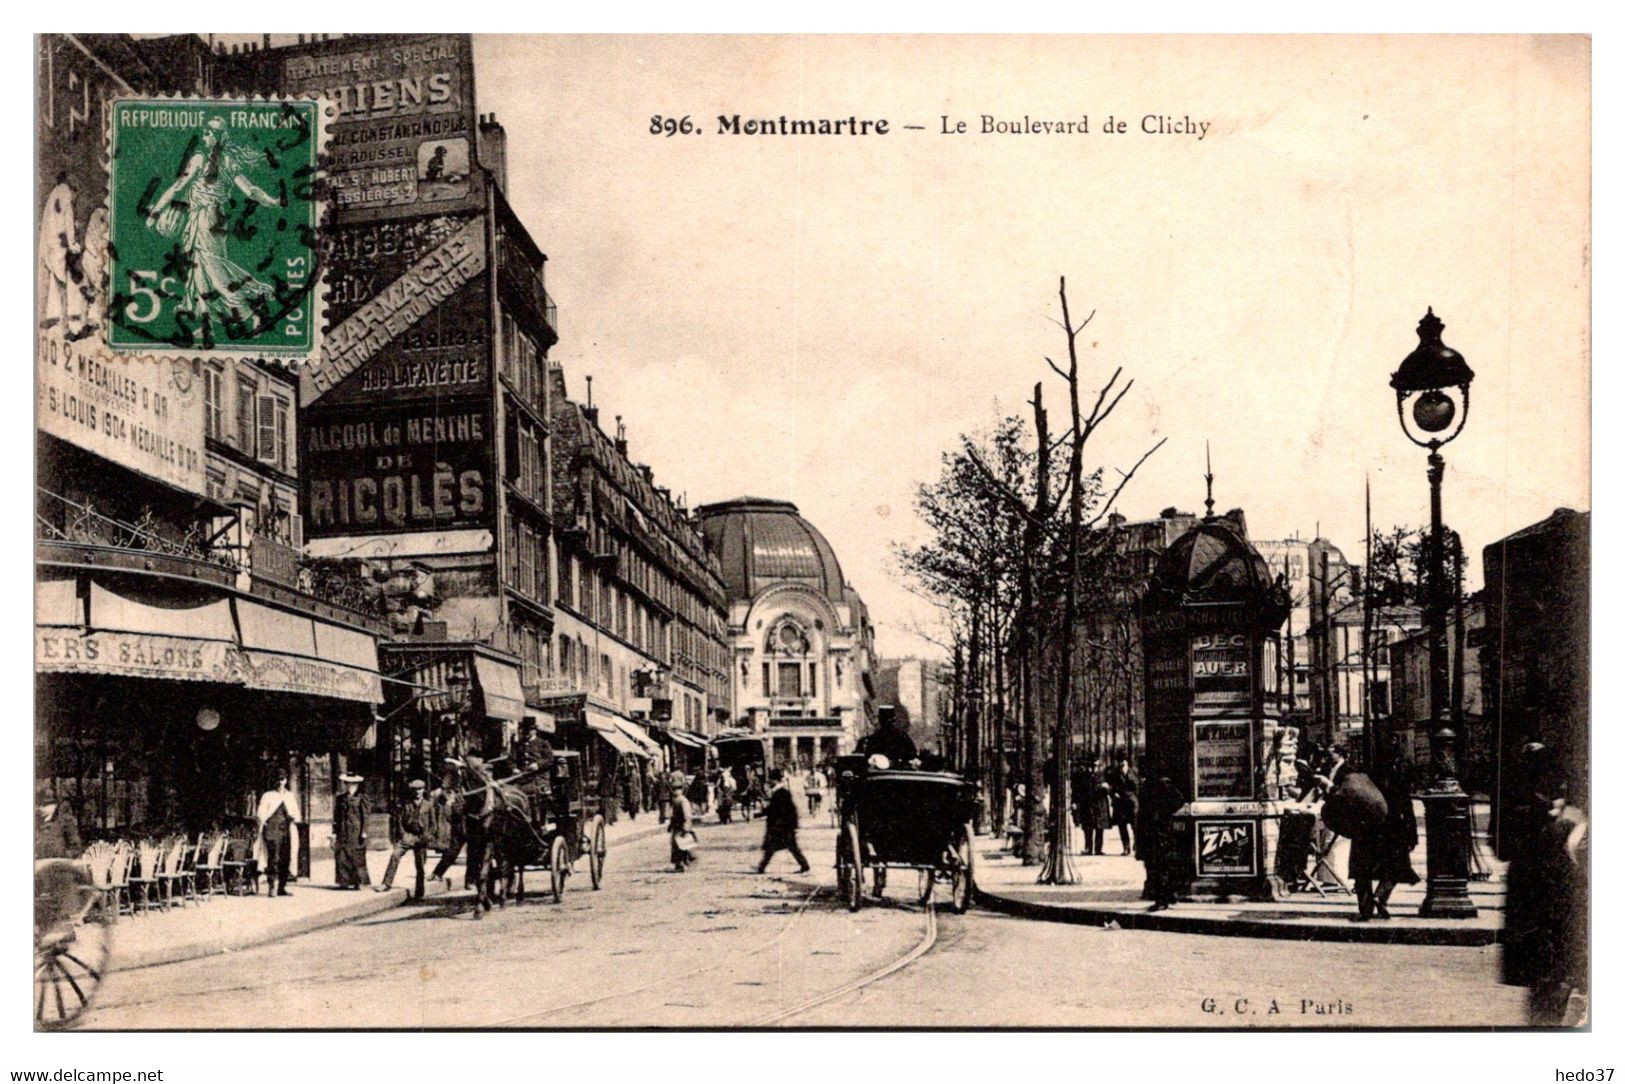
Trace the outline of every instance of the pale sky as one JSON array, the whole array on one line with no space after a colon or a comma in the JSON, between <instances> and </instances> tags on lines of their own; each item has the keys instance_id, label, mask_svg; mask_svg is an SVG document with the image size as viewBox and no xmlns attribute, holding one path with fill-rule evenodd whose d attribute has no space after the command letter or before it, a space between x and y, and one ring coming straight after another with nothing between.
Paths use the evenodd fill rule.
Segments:
<instances>
[{"instance_id":1,"label":"pale sky","mask_svg":"<svg viewBox=\"0 0 1625 1084\"><path fill-rule=\"evenodd\" d=\"M1565 506L1589 510L1589 49L1577 38L712 38L477 37L477 106L508 126L509 198L545 252L571 394L583 397L588 372L607 427L624 415L633 456L693 504L747 494L790 499L825 533L874 616L883 655L932 650L909 631L932 617L900 584L889 543L921 538L911 499L959 434L1020 410L1040 377L1056 422L1065 391L1041 360L1062 355L1056 280L1065 273L1075 313L1097 310L1084 359L1095 381L1121 363L1136 387L1090 448L1090 464L1126 467L1154 441L1170 440L1132 482L1121 508L1131 519L1201 508L1203 442L1211 439L1218 509L1243 506L1254 538L1325 535L1361 560L1364 477L1368 474L1377 527L1427 520L1425 453L1401 435L1387 378L1416 343L1414 326L1430 304L1477 374L1466 432L1446 449L1445 516L1466 538L1478 584L1481 546ZM755 137L717 133L719 115L888 118L886 137ZM1090 119L1089 135L980 135L982 113L1005 121ZM1205 136L1141 134L1144 114L1210 122ZM651 115L691 115L705 135L651 136ZM967 121L969 135L939 135L942 114ZM1129 122L1127 134L1101 133L1107 115Z\"/></svg>"}]
</instances>

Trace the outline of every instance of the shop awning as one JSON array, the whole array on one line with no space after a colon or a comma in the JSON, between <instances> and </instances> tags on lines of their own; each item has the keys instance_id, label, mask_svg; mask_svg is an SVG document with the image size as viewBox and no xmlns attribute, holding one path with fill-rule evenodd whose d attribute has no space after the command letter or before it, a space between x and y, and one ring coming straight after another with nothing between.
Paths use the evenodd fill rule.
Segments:
<instances>
[{"instance_id":1,"label":"shop awning","mask_svg":"<svg viewBox=\"0 0 1625 1084\"><path fill-rule=\"evenodd\" d=\"M236 638L228 599L222 598L200 605L174 607L128 598L92 582L90 586L90 629L95 630L209 641L235 642Z\"/></svg>"},{"instance_id":2,"label":"shop awning","mask_svg":"<svg viewBox=\"0 0 1625 1084\"><path fill-rule=\"evenodd\" d=\"M319 696L377 704L383 700L377 662L376 641L370 635L320 620L237 598L235 606L242 637L244 684L251 688Z\"/></svg>"},{"instance_id":3,"label":"shop awning","mask_svg":"<svg viewBox=\"0 0 1625 1084\"><path fill-rule=\"evenodd\" d=\"M82 622L73 581L42 582L36 606L35 661L38 672L108 674L146 678L242 684L240 659L228 601L222 598L202 605L176 606L166 605L161 594L147 600L127 597L91 583L89 625Z\"/></svg>"},{"instance_id":4,"label":"shop awning","mask_svg":"<svg viewBox=\"0 0 1625 1084\"><path fill-rule=\"evenodd\" d=\"M649 755L632 741L617 729L605 730L594 728L599 735L613 748L624 754L637 756L648 759Z\"/></svg>"},{"instance_id":5,"label":"shop awning","mask_svg":"<svg viewBox=\"0 0 1625 1084\"><path fill-rule=\"evenodd\" d=\"M36 583L36 625L47 627L82 627L84 622L84 608L78 597L76 581L72 579L43 581Z\"/></svg>"},{"instance_id":6,"label":"shop awning","mask_svg":"<svg viewBox=\"0 0 1625 1084\"><path fill-rule=\"evenodd\" d=\"M533 708L527 707L525 714L525 721L533 724L539 733L548 734L554 734L558 731L556 717L549 711L539 711Z\"/></svg>"},{"instance_id":7,"label":"shop awning","mask_svg":"<svg viewBox=\"0 0 1625 1084\"><path fill-rule=\"evenodd\" d=\"M635 725L588 705L584 710L584 721L609 744L619 752L653 760L657 751L651 753L652 743L647 747L625 728L637 729Z\"/></svg>"},{"instance_id":8,"label":"shop awning","mask_svg":"<svg viewBox=\"0 0 1625 1084\"><path fill-rule=\"evenodd\" d=\"M522 720L526 712L526 708L519 670L516 666L475 654L473 658L475 672L486 707L486 713L489 717L515 722Z\"/></svg>"},{"instance_id":9,"label":"shop awning","mask_svg":"<svg viewBox=\"0 0 1625 1084\"><path fill-rule=\"evenodd\" d=\"M708 740L694 733L673 728L667 728L663 731L674 743L697 749L705 749L709 744Z\"/></svg>"},{"instance_id":10,"label":"shop awning","mask_svg":"<svg viewBox=\"0 0 1625 1084\"><path fill-rule=\"evenodd\" d=\"M625 720L615 719L617 727L643 750L647 756L657 757L659 753L659 747L649 736L647 731L639 725Z\"/></svg>"}]
</instances>

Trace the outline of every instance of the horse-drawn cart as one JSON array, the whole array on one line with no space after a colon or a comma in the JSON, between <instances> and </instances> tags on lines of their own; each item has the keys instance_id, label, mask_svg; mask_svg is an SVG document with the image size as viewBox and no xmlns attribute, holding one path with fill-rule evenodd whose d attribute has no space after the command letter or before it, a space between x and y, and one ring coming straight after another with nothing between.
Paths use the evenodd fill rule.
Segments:
<instances>
[{"instance_id":1,"label":"horse-drawn cart","mask_svg":"<svg viewBox=\"0 0 1625 1084\"><path fill-rule=\"evenodd\" d=\"M951 885L950 904L960 914L968 908L974 889L974 862L971 823L976 807L976 788L954 773L871 767L861 755L836 758L836 801L840 827L836 853L837 882L843 899L853 912L862 906L866 870L876 898L884 893L889 868L916 869L919 873L919 901L929 904L938 880Z\"/></svg>"},{"instance_id":2,"label":"horse-drawn cart","mask_svg":"<svg viewBox=\"0 0 1625 1084\"><path fill-rule=\"evenodd\" d=\"M510 894L520 903L525 898L525 873L529 870L547 870L553 902L560 902L578 861L585 855L592 889L601 889L607 855L606 823L597 796L584 793L579 752L557 751L543 779L535 771L495 780L471 768L472 785L464 793L471 884L475 887L479 904L476 915L493 904L503 905Z\"/></svg>"}]
</instances>

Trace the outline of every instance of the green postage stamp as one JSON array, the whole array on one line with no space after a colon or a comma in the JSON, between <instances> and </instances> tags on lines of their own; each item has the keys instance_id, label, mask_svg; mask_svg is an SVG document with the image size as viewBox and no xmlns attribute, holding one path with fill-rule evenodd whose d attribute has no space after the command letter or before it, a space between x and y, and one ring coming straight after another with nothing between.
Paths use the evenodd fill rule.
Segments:
<instances>
[{"instance_id":1,"label":"green postage stamp","mask_svg":"<svg viewBox=\"0 0 1625 1084\"><path fill-rule=\"evenodd\" d=\"M323 316L319 232L321 222L325 103L312 99L157 99L117 99L109 115L109 218L107 344L114 352L203 354L217 356L314 358L319 350Z\"/></svg>"}]
</instances>

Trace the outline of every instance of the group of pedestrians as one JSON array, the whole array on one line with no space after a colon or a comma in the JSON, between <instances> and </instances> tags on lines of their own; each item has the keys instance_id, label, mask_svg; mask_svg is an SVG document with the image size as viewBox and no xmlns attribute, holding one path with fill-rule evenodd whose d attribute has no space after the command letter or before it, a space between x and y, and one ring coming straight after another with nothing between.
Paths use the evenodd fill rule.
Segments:
<instances>
[{"instance_id":1,"label":"group of pedestrians","mask_svg":"<svg viewBox=\"0 0 1625 1084\"><path fill-rule=\"evenodd\" d=\"M1080 854L1086 856L1104 855L1105 835L1108 827L1116 827L1122 856L1133 854L1134 826L1139 813L1140 776L1129 764L1127 753L1119 750L1112 764L1102 764L1100 754L1092 752L1085 754L1082 765L1073 775L1071 796L1073 819L1079 829L1082 842Z\"/></svg>"},{"instance_id":2,"label":"group of pedestrians","mask_svg":"<svg viewBox=\"0 0 1625 1084\"><path fill-rule=\"evenodd\" d=\"M773 856L785 850L798 862L798 872L805 873L811 869L798 844L799 814L796 800L785 772L776 768L769 775L770 792L766 804L762 856L756 867L756 873L764 873ZM696 860L699 842L694 826L694 810L683 789L687 781L681 772L672 773L674 788L667 829L670 840L670 855L673 872L685 872ZM732 800L732 782L724 772L724 779L719 781L718 800L719 822L728 823L727 817L722 812Z\"/></svg>"}]
</instances>

